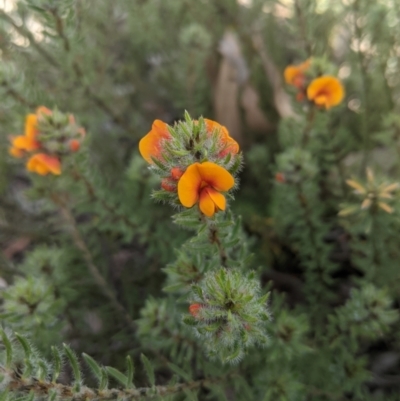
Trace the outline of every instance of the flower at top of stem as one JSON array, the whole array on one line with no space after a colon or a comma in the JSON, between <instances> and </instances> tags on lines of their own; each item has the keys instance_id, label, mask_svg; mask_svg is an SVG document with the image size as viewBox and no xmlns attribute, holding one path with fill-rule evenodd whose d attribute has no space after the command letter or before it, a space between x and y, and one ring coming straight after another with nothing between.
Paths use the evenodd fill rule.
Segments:
<instances>
[{"instance_id":1,"label":"flower at top of stem","mask_svg":"<svg viewBox=\"0 0 400 401\"><path fill-rule=\"evenodd\" d=\"M178 196L182 205L188 208L192 207L194 204L199 203L199 208L204 215L211 217L217 212L226 208L226 200L224 195L220 193L231 189L234 185L235 181L233 176L226 170L222 167L212 162L205 162L203 163L194 163L188 167L178 182Z\"/></svg>"},{"instance_id":2,"label":"flower at top of stem","mask_svg":"<svg viewBox=\"0 0 400 401\"><path fill-rule=\"evenodd\" d=\"M208 133L211 134L216 131L218 132L220 141L224 148L219 152L219 157L225 157L228 153L235 154L239 153L239 145L229 134L227 128L212 120L208 119L204 119L204 120Z\"/></svg>"},{"instance_id":3,"label":"flower at top of stem","mask_svg":"<svg viewBox=\"0 0 400 401\"><path fill-rule=\"evenodd\" d=\"M28 160L27 165L27 170L36 173L40 175L46 175L50 173L56 175L61 175L61 168L60 161L57 157L51 156L43 153L39 153L34 155Z\"/></svg>"},{"instance_id":4,"label":"flower at top of stem","mask_svg":"<svg viewBox=\"0 0 400 401\"><path fill-rule=\"evenodd\" d=\"M139 141L139 150L141 155L148 163L153 164L153 159L158 159L161 157L162 149L162 142L165 140L169 140L171 137L169 133L167 124L160 120L155 120L152 125L151 131Z\"/></svg>"},{"instance_id":5,"label":"flower at top of stem","mask_svg":"<svg viewBox=\"0 0 400 401\"><path fill-rule=\"evenodd\" d=\"M397 190L400 187L398 183L394 183L388 184L387 182L381 183L376 180L373 171L368 167L366 171L367 179L366 185L351 179L346 180L347 185L354 189L354 193L362 198L363 198L360 208L362 210L370 209L376 211L378 208L390 214L394 212L394 209L386 202L393 198L393 192ZM340 211L338 215L343 216L351 214L357 210L353 207L349 207Z\"/></svg>"},{"instance_id":6,"label":"flower at top of stem","mask_svg":"<svg viewBox=\"0 0 400 401\"><path fill-rule=\"evenodd\" d=\"M306 79L305 73L309 68L311 64L311 60L309 59L298 65L290 65L285 68L284 73L284 78L286 83L290 85L294 86L299 89L301 89L304 87Z\"/></svg>"},{"instance_id":7,"label":"flower at top of stem","mask_svg":"<svg viewBox=\"0 0 400 401\"><path fill-rule=\"evenodd\" d=\"M341 83L336 77L327 75L316 78L312 81L307 88L307 96L310 101L314 102L317 106L324 107L328 109L337 105L341 103L344 97L345 93L344 87Z\"/></svg>"},{"instance_id":8,"label":"flower at top of stem","mask_svg":"<svg viewBox=\"0 0 400 401\"><path fill-rule=\"evenodd\" d=\"M29 158L26 166L27 170L42 175L46 175L50 173L57 175L61 174L61 157L66 154L79 150L81 142L85 135L85 130L77 125L73 114L66 114L62 113L57 110L53 111L43 106L39 106L35 113L27 114L25 122L25 131L23 135L11 138L11 147L8 152L14 157L22 157L29 153L34 153L40 151Z\"/></svg>"}]
</instances>

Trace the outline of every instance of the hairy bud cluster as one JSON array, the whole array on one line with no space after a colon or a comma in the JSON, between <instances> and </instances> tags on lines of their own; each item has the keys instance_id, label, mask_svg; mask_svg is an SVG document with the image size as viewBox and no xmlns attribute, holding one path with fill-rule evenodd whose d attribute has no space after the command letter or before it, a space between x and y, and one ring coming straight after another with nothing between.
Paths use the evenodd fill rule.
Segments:
<instances>
[{"instance_id":1,"label":"hairy bud cluster","mask_svg":"<svg viewBox=\"0 0 400 401\"><path fill-rule=\"evenodd\" d=\"M26 165L27 170L40 175L45 175L49 174L60 175L62 170L61 165L61 159L65 155L79 150L81 142L85 135L85 130L76 124L74 116L70 114L64 114L57 110L50 110L42 105L37 109L35 114L28 114L26 118L24 134L10 138L11 146L9 152L13 157L20 158L30 155Z\"/></svg>"},{"instance_id":2,"label":"hairy bud cluster","mask_svg":"<svg viewBox=\"0 0 400 401\"><path fill-rule=\"evenodd\" d=\"M266 305L269 294L261 295L260 283L254 278L252 273L246 277L240 271L221 268L219 270L207 273L201 283L192 286L192 297L188 315L184 316L184 322L193 327L197 335L204 339L203 343L207 353L212 358L218 358L225 362L235 363L242 359L247 348L255 344L265 344L268 339L264 329L265 322L271 318Z\"/></svg>"},{"instance_id":3,"label":"hairy bud cluster","mask_svg":"<svg viewBox=\"0 0 400 401\"><path fill-rule=\"evenodd\" d=\"M236 185L235 177L241 165L242 157L239 151L239 145L229 134L228 129L214 121L202 118L193 121L186 112L185 120L177 123L172 127L159 120L155 120L149 133L143 137L139 144L139 150L143 158L150 164L150 168L161 178L161 190L153 194L155 199L169 202L174 205L180 205L187 208L197 205L203 215L211 218L217 212L226 209L226 199L223 193L233 190Z\"/></svg>"}]
</instances>

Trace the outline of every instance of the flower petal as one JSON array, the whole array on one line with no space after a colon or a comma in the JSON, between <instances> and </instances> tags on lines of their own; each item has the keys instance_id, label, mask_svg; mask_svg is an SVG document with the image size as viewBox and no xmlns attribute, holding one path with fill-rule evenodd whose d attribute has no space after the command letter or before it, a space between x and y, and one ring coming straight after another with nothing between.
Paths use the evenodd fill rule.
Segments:
<instances>
[{"instance_id":1,"label":"flower petal","mask_svg":"<svg viewBox=\"0 0 400 401\"><path fill-rule=\"evenodd\" d=\"M236 154L239 152L239 145L229 134L229 132L226 127L221 125L213 120L208 119L204 119L206 127L208 133L211 134L216 131L217 131L220 137L221 142L224 146L219 155L221 157L223 157L229 153Z\"/></svg>"},{"instance_id":2,"label":"flower petal","mask_svg":"<svg viewBox=\"0 0 400 401\"><path fill-rule=\"evenodd\" d=\"M382 202L379 202L378 204L380 208L390 214L394 212L394 209L386 203Z\"/></svg>"},{"instance_id":3,"label":"flower petal","mask_svg":"<svg viewBox=\"0 0 400 401\"><path fill-rule=\"evenodd\" d=\"M366 194L367 192L366 188L362 185L356 181L354 180L349 179L347 180L346 181L347 185L348 185L356 190L357 193L362 194Z\"/></svg>"},{"instance_id":4,"label":"flower petal","mask_svg":"<svg viewBox=\"0 0 400 401\"><path fill-rule=\"evenodd\" d=\"M226 207L226 200L225 196L217 191L210 187L207 187L203 190L206 190L218 209L224 211Z\"/></svg>"},{"instance_id":5,"label":"flower petal","mask_svg":"<svg viewBox=\"0 0 400 401\"><path fill-rule=\"evenodd\" d=\"M209 188L205 188L201 191L199 203L199 207L202 213L208 217L212 217L216 211L216 206L207 189Z\"/></svg>"},{"instance_id":6,"label":"flower petal","mask_svg":"<svg viewBox=\"0 0 400 401\"><path fill-rule=\"evenodd\" d=\"M209 134L211 134L215 131L217 131L221 136L225 138L225 137L229 136L229 133L226 127L212 120L208 119L204 119L205 125L206 125L206 129Z\"/></svg>"},{"instance_id":7,"label":"flower petal","mask_svg":"<svg viewBox=\"0 0 400 401\"><path fill-rule=\"evenodd\" d=\"M162 150L161 146L163 139L170 139L170 135L168 131L168 125L160 120L154 120L151 131L144 137L140 140L139 145L139 151L142 156L148 163L152 164L153 162L152 158L159 158Z\"/></svg>"},{"instance_id":8,"label":"flower petal","mask_svg":"<svg viewBox=\"0 0 400 401\"><path fill-rule=\"evenodd\" d=\"M310 58L304 62L298 65L291 65L285 68L284 73L284 78L286 83L297 87L301 87L304 83L305 80L304 73L310 66L311 62Z\"/></svg>"},{"instance_id":9,"label":"flower petal","mask_svg":"<svg viewBox=\"0 0 400 401\"><path fill-rule=\"evenodd\" d=\"M309 100L314 101L318 105L324 106L328 109L329 108L337 105L343 100L345 92L342 84L335 76L322 76L313 80L307 88L307 96Z\"/></svg>"},{"instance_id":10,"label":"flower petal","mask_svg":"<svg viewBox=\"0 0 400 401\"><path fill-rule=\"evenodd\" d=\"M199 170L200 163L194 163L188 167L181 177L178 183L178 195L179 199L183 206L190 208L198 201L199 197L199 192L202 180Z\"/></svg>"},{"instance_id":11,"label":"flower petal","mask_svg":"<svg viewBox=\"0 0 400 401\"><path fill-rule=\"evenodd\" d=\"M13 147L9 148L9 154L14 157L17 158L22 158L24 156L25 152L24 150L11 146Z\"/></svg>"},{"instance_id":12,"label":"flower petal","mask_svg":"<svg viewBox=\"0 0 400 401\"><path fill-rule=\"evenodd\" d=\"M25 136L26 136L31 139L34 139L36 136L38 132L37 129L37 115L35 114L29 114L26 116L25 125Z\"/></svg>"},{"instance_id":13,"label":"flower petal","mask_svg":"<svg viewBox=\"0 0 400 401\"><path fill-rule=\"evenodd\" d=\"M31 157L28 161L26 167L28 171L34 172L40 175L46 175L50 173L57 175L61 175L61 167L59 159L57 157L46 155L48 154L40 153Z\"/></svg>"},{"instance_id":14,"label":"flower petal","mask_svg":"<svg viewBox=\"0 0 400 401\"><path fill-rule=\"evenodd\" d=\"M227 191L234 186L234 179L232 175L228 171L222 167L214 163L210 162L205 162L201 164L197 163L199 172L201 179L216 190L219 191Z\"/></svg>"},{"instance_id":15,"label":"flower petal","mask_svg":"<svg viewBox=\"0 0 400 401\"><path fill-rule=\"evenodd\" d=\"M38 149L41 145L32 137L21 135L12 139L12 146L21 150L30 151Z\"/></svg>"}]
</instances>

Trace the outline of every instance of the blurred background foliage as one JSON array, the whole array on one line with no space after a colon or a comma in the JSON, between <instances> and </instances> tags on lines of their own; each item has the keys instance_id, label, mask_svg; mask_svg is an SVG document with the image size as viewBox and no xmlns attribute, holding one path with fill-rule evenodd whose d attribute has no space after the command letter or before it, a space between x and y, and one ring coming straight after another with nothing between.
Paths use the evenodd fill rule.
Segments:
<instances>
[{"instance_id":1,"label":"blurred background foliage","mask_svg":"<svg viewBox=\"0 0 400 401\"><path fill-rule=\"evenodd\" d=\"M0 0L0 310L1 325L28 334L39 350L48 356L52 344L68 343L78 353L86 352L103 364L123 369L127 353L136 361L144 351L155 364L157 383L163 384L172 377L169 361L191 372L192 378L220 377L213 385L198 390L198 399L247 400L400 400L400 324L397 311L400 302L399 205L397 197L389 201L394 213L360 208L363 199L354 195L345 181L350 178L366 183L365 167L373 168L380 186L398 180L400 148L400 2L396 0L46 0ZM171 267L161 270L177 256L174 251L189 235L171 223L172 208L152 202L151 191L160 186L136 151L138 142L157 118L171 124L182 118L185 109L195 118L202 115L225 125L244 151L245 166L232 210L242 216L246 239L253 254L252 268L260 274L263 287L272 289L270 339L267 347L250 352L239 365L229 368L207 361L191 332L181 324L181 314L187 310L187 299L176 299L161 290ZM63 175L43 186L18 161L7 156L10 135L22 133L24 116L40 105L72 113L87 132L86 153L75 156L83 170L74 179ZM319 112L309 128L304 106L296 102L282 75L285 66L301 62L310 57L318 58L326 71L341 78L346 90L345 102L328 112ZM70 229L52 203L42 196L53 186L69 194L74 216ZM134 323L130 325L118 313L88 271L90 260L98 266L107 284ZM76 245L77 231L90 251L89 260ZM353 206L353 213L338 218L338 211ZM194 395L182 394L173 399L193 399ZM306 129L310 139L305 145L301 139ZM136 374L140 383L146 383L141 371ZM274 179L281 172L283 180Z\"/></svg>"}]
</instances>

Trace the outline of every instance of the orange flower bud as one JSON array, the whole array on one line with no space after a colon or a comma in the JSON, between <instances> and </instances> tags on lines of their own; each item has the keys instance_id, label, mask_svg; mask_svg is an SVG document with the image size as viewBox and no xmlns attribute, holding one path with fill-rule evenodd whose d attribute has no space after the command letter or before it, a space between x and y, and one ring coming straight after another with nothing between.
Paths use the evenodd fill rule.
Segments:
<instances>
[{"instance_id":1,"label":"orange flower bud","mask_svg":"<svg viewBox=\"0 0 400 401\"><path fill-rule=\"evenodd\" d=\"M80 148L80 142L78 140L74 139L72 139L69 143L70 150L73 152L75 152L79 150Z\"/></svg>"},{"instance_id":2,"label":"orange flower bud","mask_svg":"<svg viewBox=\"0 0 400 401\"><path fill-rule=\"evenodd\" d=\"M179 168L177 167L175 167L171 169L171 178L177 181L178 180L179 180L181 176L182 176L184 172Z\"/></svg>"},{"instance_id":3,"label":"orange flower bud","mask_svg":"<svg viewBox=\"0 0 400 401\"><path fill-rule=\"evenodd\" d=\"M277 172L275 175L275 181L281 183L285 183L286 181L285 175L281 172Z\"/></svg>"},{"instance_id":4,"label":"orange flower bud","mask_svg":"<svg viewBox=\"0 0 400 401\"><path fill-rule=\"evenodd\" d=\"M202 308L202 305L198 303L194 303L189 306L189 310L190 314L194 317L197 317L200 309Z\"/></svg>"},{"instance_id":5,"label":"orange flower bud","mask_svg":"<svg viewBox=\"0 0 400 401\"><path fill-rule=\"evenodd\" d=\"M165 190L169 192L176 192L176 187L175 183L171 182L172 181L168 178L164 178L161 183L161 187Z\"/></svg>"}]
</instances>

